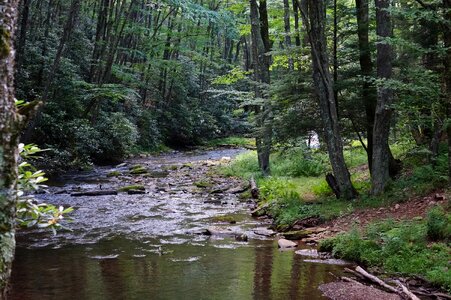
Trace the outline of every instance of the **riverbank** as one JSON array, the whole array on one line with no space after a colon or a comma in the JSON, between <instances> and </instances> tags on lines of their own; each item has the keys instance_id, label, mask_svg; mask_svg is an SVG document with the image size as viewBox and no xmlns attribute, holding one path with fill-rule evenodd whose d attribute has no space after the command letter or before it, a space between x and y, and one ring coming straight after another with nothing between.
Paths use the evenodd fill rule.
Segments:
<instances>
[{"instance_id":1,"label":"riverbank","mask_svg":"<svg viewBox=\"0 0 451 300\"><path fill-rule=\"evenodd\" d=\"M328 171L327 160L324 153L302 149L284 151L276 153L272 156L272 177L263 178L259 175L257 161L255 153L249 152L239 156L228 166L218 171L225 175L246 178L254 177L260 189L261 197L259 207L254 213L257 217L265 215L273 219L273 228L286 235L297 237L307 244L316 245L326 239L335 238L319 249L330 251L337 257L355 261L365 266L375 268L380 272L413 278L420 277L436 286L449 291L451 284L451 279L448 263L451 258L449 244L450 236L449 191L446 187L446 157L440 155L434 168L426 163L426 159L409 145L397 145L393 150L396 155L403 158L404 168L402 173L382 197L369 197L369 173L366 164L366 155L361 147L348 147L345 151L345 157L353 175L352 179L360 195L356 201L344 201L335 199L324 178L324 174ZM440 238L432 238L427 232L434 222L441 226ZM441 210L440 216L434 215L431 211ZM413 231L417 235L408 235Z\"/></svg>"}]
</instances>

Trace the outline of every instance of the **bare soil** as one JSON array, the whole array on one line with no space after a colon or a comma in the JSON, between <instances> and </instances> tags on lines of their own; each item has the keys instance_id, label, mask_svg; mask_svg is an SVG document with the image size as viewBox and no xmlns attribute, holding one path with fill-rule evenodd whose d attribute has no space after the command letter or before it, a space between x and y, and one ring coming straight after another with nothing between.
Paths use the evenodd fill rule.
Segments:
<instances>
[{"instance_id":1,"label":"bare soil","mask_svg":"<svg viewBox=\"0 0 451 300\"><path fill-rule=\"evenodd\" d=\"M446 197L442 191L436 191L426 196L415 198L409 200L403 203L398 203L387 207L359 209L347 215L327 222L320 227L326 228L326 230L315 235L315 236L302 240L305 242L316 242L323 239L337 235L339 233L348 231L354 227L362 229L370 223L387 219L400 220L408 220L417 217L425 217L428 209L436 205L444 205L446 201Z\"/></svg>"},{"instance_id":2,"label":"bare soil","mask_svg":"<svg viewBox=\"0 0 451 300\"><path fill-rule=\"evenodd\" d=\"M370 286L349 282L333 282L331 283L323 284L318 288L322 291L323 295L333 300L401 300L402 298L398 295L392 293L388 293Z\"/></svg>"}]
</instances>

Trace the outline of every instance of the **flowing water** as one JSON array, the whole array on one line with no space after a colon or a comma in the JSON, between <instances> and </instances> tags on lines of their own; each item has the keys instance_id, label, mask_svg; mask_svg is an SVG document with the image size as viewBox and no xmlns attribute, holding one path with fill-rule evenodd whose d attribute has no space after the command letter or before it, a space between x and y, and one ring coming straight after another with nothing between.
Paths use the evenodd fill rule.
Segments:
<instances>
[{"instance_id":1,"label":"flowing water","mask_svg":"<svg viewBox=\"0 0 451 300\"><path fill-rule=\"evenodd\" d=\"M248 215L251 204L226 191L239 185L239 181L221 178L211 174L211 167L224 157L233 157L244 150L228 149L203 152L176 153L132 160L127 165L115 167L97 167L93 171L67 175L52 183L48 193L37 197L55 205L71 206L76 209L71 215L73 222L66 224L73 231L61 231L55 236L44 230L19 231L16 258L13 268L10 299L246 299L324 299L317 288L320 284L334 280L332 273L340 274L343 267L318 261L309 261L291 251L279 251L275 239L256 234L257 230L268 226L268 220L255 220ZM130 195L123 193L116 195L89 197L72 197L71 193L82 190L108 190L133 183L146 185L146 194ZM129 165L139 164L150 170L150 176L127 176ZM219 223L214 217L219 215L232 215L236 224ZM221 233L209 236L201 233L212 225ZM120 171L123 175L118 178L106 176L112 171ZM248 241L239 241L235 238L244 234L248 237Z\"/></svg>"}]
</instances>

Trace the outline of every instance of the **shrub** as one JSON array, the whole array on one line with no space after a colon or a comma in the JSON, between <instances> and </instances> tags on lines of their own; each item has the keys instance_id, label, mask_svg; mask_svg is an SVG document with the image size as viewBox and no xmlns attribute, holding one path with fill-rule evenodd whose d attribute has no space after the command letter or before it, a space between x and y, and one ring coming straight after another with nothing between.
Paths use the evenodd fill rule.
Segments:
<instances>
[{"instance_id":1,"label":"shrub","mask_svg":"<svg viewBox=\"0 0 451 300\"><path fill-rule=\"evenodd\" d=\"M325 172L325 163L322 156L318 155L311 155L310 150L301 148L299 149L294 149L282 154L278 154L273 156L271 167L272 174L276 176L303 177L319 176Z\"/></svg>"},{"instance_id":2,"label":"shrub","mask_svg":"<svg viewBox=\"0 0 451 300\"><path fill-rule=\"evenodd\" d=\"M436 206L429 211L427 215L427 236L432 240L438 240L445 239L449 240L451 236L451 215L446 213L442 206Z\"/></svg>"},{"instance_id":3,"label":"shrub","mask_svg":"<svg viewBox=\"0 0 451 300\"><path fill-rule=\"evenodd\" d=\"M428 220L419 220L396 222L390 220L380 223L369 225L366 229L366 234L362 235L355 229L348 233L339 235L332 239L321 243L320 248L323 251L331 251L337 257L355 261L366 266L379 266L389 272L393 272L408 275L418 275L423 276L432 283L439 285L449 290L451 289L451 280L448 269L449 261L449 246L444 243L438 243L428 244L426 232L429 232L429 219L438 220L441 229L445 215L442 210L435 208L429 214Z\"/></svg>"},{"instance_id":4,"label":"shrub","mask_svg":"<svg viewBox=\"0 0 451 300\"><path fill-rule=\"evenodd\" d=\"M97 160L101 162L118 161L122 160L131 150L139 138L137 127L121 113L111 113L102 115L96 127L101 137L100 142L99 153L96 157Z\"/></svg>"}]
</instances>

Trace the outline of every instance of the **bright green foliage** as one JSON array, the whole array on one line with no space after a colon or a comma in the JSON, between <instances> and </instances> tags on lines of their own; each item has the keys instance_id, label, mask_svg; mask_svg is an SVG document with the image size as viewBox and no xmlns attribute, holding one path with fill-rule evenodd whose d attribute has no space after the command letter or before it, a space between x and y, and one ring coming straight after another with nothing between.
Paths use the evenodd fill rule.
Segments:
<instances>
[{"instance_id":1,"label":"bright green foliage","mask_svg":"<svg viewBox=\"0 0 451 300\"><path fill-rule=\"evenodd\" d=\"M427 236L432 240L451 240L451 214L448 214L441 206L437 206L430 210L427 215Z\"/></svg>"},{"instance_id":2,"label":"bright green foliage","mask_svg":"<svg viewBox=\"0 0 451 300\"><path fill-rule=\"evenodd\" d=\"M19 149L22 161L19 165L18 196L19 198L17 205L17 214L16 218L17 224L21 227L29 227L50 228L56 235L56 230L64 228L61 222L65 215L73 211L73 207L65 208L61 206L57 207L53 205L44 203L39 203L33 196L27 193L34 192L46 186L41 184L48 179L43 176L45 175L41 170L37 170L29 163L25 159L29 160L38 158L36 154L43 151L35 145L31 144L28 145L20 144Z\"/></svg>"},{"instance_id":3,"label":"bright green foliage","mask_svg":"<svg viewBox=\"0 0 451 300\"><path fill-rule=\"evenodd\" d=\"M334 256L358 262L366 266L379 266L384 268L387 272L400 273L406 275L418 275L423 277L435 284L451 290L451 280L450 271L448 266L450 257L449 247L445 242L428 243L429 221L417 220L399 222L389 221L372 224L366 228L364 236L356 228L348 233L339 235L335 238L323 241L320 245L320 250L325 251L332 251ZM441 209L433 208L428 215L435 214ZM444 213L442 209L445 218L449 218L449 214Z\"/></svg>"}]
</instances>

